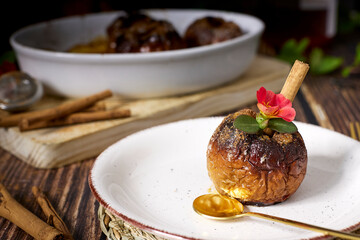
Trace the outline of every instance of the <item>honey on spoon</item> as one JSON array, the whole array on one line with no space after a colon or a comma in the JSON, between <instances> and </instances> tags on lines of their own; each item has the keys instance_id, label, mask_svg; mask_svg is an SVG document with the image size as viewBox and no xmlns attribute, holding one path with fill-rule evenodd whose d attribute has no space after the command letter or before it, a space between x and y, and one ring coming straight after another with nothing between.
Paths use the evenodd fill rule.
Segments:
<instances>
[{"instance_id":1,"label":"honey on spoon","mask_svg":"<svg viewBox=\"0 0 360 240\"><path fill-rule=\"evenodd\" d=\"M251 216L273 221L300 228L321 233L325 235L329 235L345 239L360 240L360 236L355 234L342 232L313 225L292 220L269 215L255 212L244 212L244 208L242 204L238 201L236 199L225 196L218 194L207 194L197 197L193 202L193 208L196 212L202 216L212 219L217 220L227 220L234 219L246 216Z\"/></svg>"}]
</instances>

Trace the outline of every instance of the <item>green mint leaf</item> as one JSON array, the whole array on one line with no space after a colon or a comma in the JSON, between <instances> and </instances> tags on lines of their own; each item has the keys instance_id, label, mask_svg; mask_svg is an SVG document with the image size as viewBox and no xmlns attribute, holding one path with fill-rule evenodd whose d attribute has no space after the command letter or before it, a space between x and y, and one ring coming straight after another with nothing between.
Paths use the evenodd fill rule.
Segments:
<instances>
[{"instance_id":1,"label":"green mint leaf","mask_svg":"<svg viewBox=\"0 0 360 240\"><path fill-rule=\"evenodd\" d=\"M333 57L327 56L329 57L324 57L318 67L314 69L314 73L319 74L326 74L334 71L339 68L342 64L343 63L343 59L335 57Z\"/></svg>"},{"instance_id":2,"label":"green mint leaf","mask_svg":"<svg viewBox=\"0 0 360 240\"><path fill-rule=\"evenodd\" d=\"M347 66L349 67L345 67L342 71L341 73L343 77L348 77L350 75L352 68L351 66Z\"/></svg>"},{"instance_id":3,"label":"green mint leaf","mask_svg":"<svg viewBox=\"0 0 360 240\"><path fill-rule=\"evenodd\" d=\"M354 64L355 66L360 64L360 43L358 43L356 47L356 51L355 55Z\"/></svg>"},{"instance_id":4,"label":"green mint leaf","mask_svg":"<svg viewBox=\"0 0 360 240\"><path fill-rule=\"evenodd\" d=\"M303 54L308 46L310 42L309 38L304 38L300 40L298 45L297 47L297 51L299 54Z\"/></svg>"},{"instance_id":5,"label":"green mint leaf","mask_svg":"<svg viewBox=\"0 0 360 240\"><path fill-rule=\"evenodd\" d=\"M296 61L294 60L306 61L306 56L305 58L304 53L309 44L309 40L308 38L304 38L298 42L297 43L295 39L290 39L284 43L279 53L278 58L291 64L292 64Z\"/></svg>"},{"instance_id":6,"label":"green mint leaf","mask_svg":"<svg viewBox=\"0 0 360 240\"><path fill-rule=\"evenodd\" d=\"M311 51L310 56L310 62L311 68L315 67L315 68L319 66L321 64L321 60L322 60L324 53L323 55L323 51L319 48L315 48Z\"/></svg>"},{"instance_id":7,"label":"green mint leaf","mask_svg":"<svg viewBox=\"0 0 360 240\"><path fill-rule=\"evenodd\" d=\"M337 69L342 65L344 59L340 58L331 56L325 56L323 52L320 48L314 48L310 54L310 69L311 73L320 75L321 74L326 74L331 72Z\"/></svg>"},{"instance_id":8,"label":"green mint leaf","mask_svg":"<svg viewBox=\"0 0 360 240\"><path fill-rule=\"evenodd\" d=\"M257 122L253 117L246 115L241 115L237 117L234 122L234 126L238 129L247 133L252 134L258 133L261 130L258 123Z\"/></svg>"},{"instance_id":9,"label":"green mint leaf","mask_svg":"<svg viewBox=\"0 0 360 240\"><path fill-rule=\"evenodd\" d=\"M345 66L347 67L343 68L341 73L343 77L348 77L356 67L360 65L360 43L358 43L356 47L354 60L352 64L349 66Z\"/></svg>"},{"instance_id":10,"label":"green mint leaf","mask_svg":"<svg viewBox=\"0 0 360 240\"><path fill-rule=\"evenodd\" d=\"M271 129L281 133L293 133L297 131L297 128L295 124L291 122L288 122L280 118L274 118L269 120L269 125L267 126Z\"/></svg>"}]
</instances>

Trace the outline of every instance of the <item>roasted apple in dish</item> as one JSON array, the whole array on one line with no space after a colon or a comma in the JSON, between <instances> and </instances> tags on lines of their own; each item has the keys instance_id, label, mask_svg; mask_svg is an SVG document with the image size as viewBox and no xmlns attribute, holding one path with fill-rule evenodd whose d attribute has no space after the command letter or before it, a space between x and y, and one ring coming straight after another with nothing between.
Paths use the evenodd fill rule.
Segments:
<instances>
[{"instance_id":1,"label":"roasted apple in dish","mask_svg":"<svg viewBox=\"0 0 360 240\"><path fill-rule=\"evenodd\" d=\"M186 48L183 40L170 22L163 20L156 20L146 15L137 12L133 12L117 18L107 29L109 41L108 46L108 52L113 53L147 52L153 52L171 50Z\"/></svg>"},{"instance_id":2,"label":"roasted apple in dish","mask_svg":"<svg viewBox=\"0 0 360 240\"><path fill-rule=\"evenodd\" d=\"M193 47L207 45L225 41L231 39L241 36L243 32L238 25L231 21L227 21L222 18L217 17L207 16L208 17L201 18L194 21L187 29L185 33L184 38L186 42L188 47Z\"/></svg>"}]
</instances>

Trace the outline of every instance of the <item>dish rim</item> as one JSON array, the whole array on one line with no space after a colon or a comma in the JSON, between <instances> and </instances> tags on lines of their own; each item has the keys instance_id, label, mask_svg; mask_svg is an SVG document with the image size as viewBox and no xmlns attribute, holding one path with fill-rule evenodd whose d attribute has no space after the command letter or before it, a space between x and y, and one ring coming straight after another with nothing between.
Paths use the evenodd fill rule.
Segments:
<instances>
[{"instance_id":1,"label":"dish rim","mask_svg":"<svg viewBox=\"0 0 360 240\"><path fill-rule=\"evenodd\" d=\"M102 205L113 214L134 226L159 236L167 238L168 237L172 239L195 240L207 240L202 238L196 238L192 237L169 232L144 224L121 213L120 213L108 204L100 195L97 191L93 183L92 174L93 169L96 163L100 157L105 151L109 151L111 147L124 139L133 135L137 135L143 132L169 125L175 124L179 122L186 121L205 119L211 118L212 119L217 118L222 120L225 116L219 116L217 117L204 117L200 118L192 119L181 120L160 125L144 129L130 135L116 142L104 150L95 160L92 167L89 172L88 179L88 184L92 193L100 204ZM327 131L331 132L340 136L346 137L352 141L357 141L345 135L330 129L327 129L320 126L304 122L294 121L295 124L299 123L310 126ZM360 228L360 220L359 222L339 231L351 232ZM307 238L303 240L323 240L331 238L332 236L324 235L311 238Z\"/></svg>"},{"instance_id":2,"label":"dish rim","mask_svg":"<svg viewBox=\"0 0 360 240\"><path fill-rule=\"evenodd\" d=\"M143 9L140 11L149 12L153 11L182 12L204 12L216 14L224 14L233 15L246 18L256 22L258 26L250 31L247 31L244 35L225 41L214 44L189 48L156 52L142 53L72 53L48 50L28 46L18 42L17 37L27 31L29 31L33 28L40 27L54 23L70 20L78 21L80 19L86 17L93 17L118 13L123 11L114 11L95 13L91 13L83 15L76 15L58 18L25 26L12 33L9 39L10 44L15 50L20 51L24 54L42 57L44 58L61 59L77 61L81 61L85 60L90 61L114 61L126 61L157 60L165 60L171 58L184 58L202 55L231 48L232 47L255 37L263 33L265 26L264 22L262 20L255 16L243 13L220 10L198 9L163 9L154 8L150 9Z\"/></svg>"}]
</instances>

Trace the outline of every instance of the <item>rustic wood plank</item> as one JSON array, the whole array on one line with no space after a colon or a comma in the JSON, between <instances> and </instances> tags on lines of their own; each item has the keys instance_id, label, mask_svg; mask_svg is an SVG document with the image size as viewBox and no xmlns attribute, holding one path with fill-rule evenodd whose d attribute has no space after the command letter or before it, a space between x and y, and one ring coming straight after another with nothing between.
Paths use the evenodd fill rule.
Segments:
<instances>
[{"instance_id":1,"label":"rustic wood plank","mask_svg":"<svg viewBox=\"0 0 360 240\"><path fill-rule=\"evenodd\" d=\"M360 88L352 87L348 85L342 86L338 82L333 80L333 78L325 77L312 77L310 76L302 87L302 90L307 99L307 100L319 122L321 126L329 128L349 136L350 135L349 124L352 121L360 121ZM353 81L350 79L341 79L342 82ZM320 112L317 108L321 109Z\"/></svg>"},{"instance_id":2,"label":"rustic wood plank","mask_svg":"<svg viewBox=\"0 0 360 240\"><path fill-rule=\"evenodd\" d=\"M310 92L309 88L305 82L301 88L301 91L304 93L305 97L311 108L314 114L317 121L320 125L320 126L333 130L333 127L330 122L327 114L320 103L317 101L314 95Z\"/></svg>"},{"instance_id":3,"label":"rustic wood plank","mask_svg":"<svg viewBox=\"0 0 360 240\"><path fill-rule=\"evenodd\" d=\"M93 163L94 159L70 165L66 167L55 170L47 170L37 169L23 162L2 149L0 149L0 171L1 181L15 199L36 215L43 219L45 218L31 191L32 186L38 186L46 195L56 210L69 228L75 239L100 239L101 235L101 231L97 217L97 212L98 204L96 200L93 196L88 186L87 177ZM0 218L0 239L32 239L27 234L5 219Z\"/></svg>"}]
</instances>

